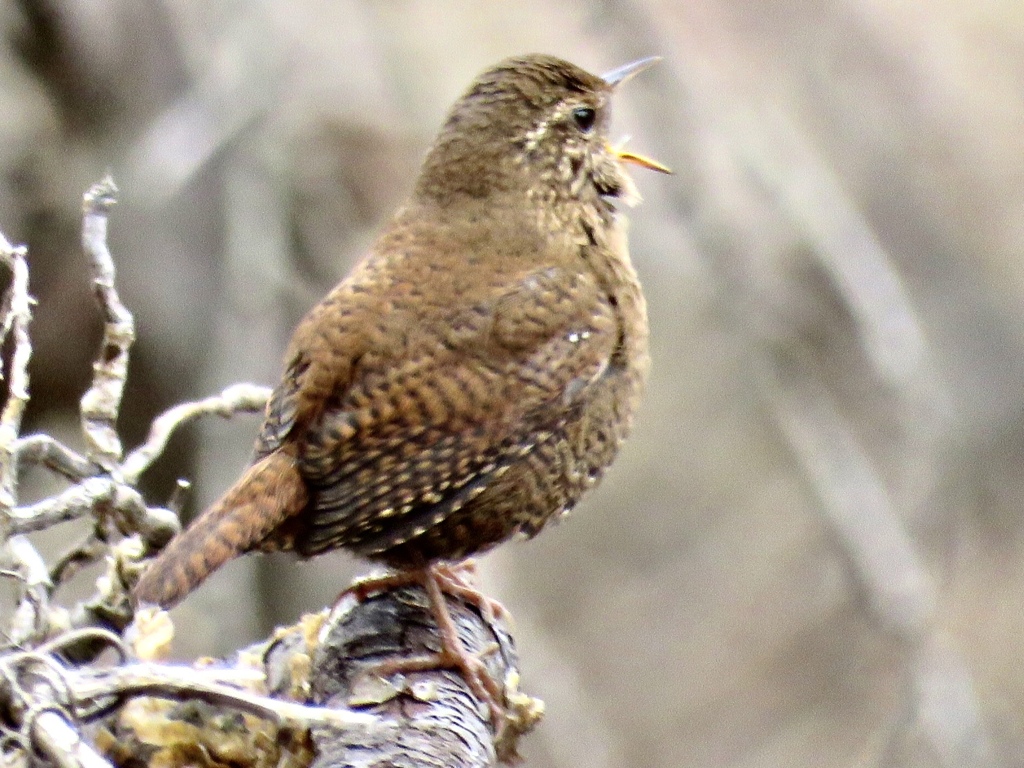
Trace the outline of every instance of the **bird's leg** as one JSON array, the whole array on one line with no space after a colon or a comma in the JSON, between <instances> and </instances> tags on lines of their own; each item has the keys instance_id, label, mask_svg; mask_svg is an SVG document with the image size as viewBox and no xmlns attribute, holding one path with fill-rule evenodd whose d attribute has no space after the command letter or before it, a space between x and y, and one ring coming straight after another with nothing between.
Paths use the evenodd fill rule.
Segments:
<instances>
[{"instance_id":1,"label":"bird's leg","mask_svg":"<svg viewBox=\"0 0 1024 768\"><path fill-rule=\"evenodd\" d=\"M379 662L374 667L376 673L385 676L401 672L412 672L446 668L456 669L461 673L474 695L488 706L495 731L500 731L505 721L504 694L502 687L492 678L481 658L492 650L472 654L467 650L460 637L444 596L446 592L473 605L477 606L488 623L493 623L496 616L507 616L508 612L500 603L488 598L467 581L475 574L475 564L466 564L455 566L435 564L359 580L341 595L351 594L358 600L363 601L371 594L413 585L421 586L426 592L431 612L437 625L441 641L439 652Z\"/></svg>"},{"instance_id":2,"label":"bird's leg","mask_svg":"<svg viewBox=\"0 0 1024 768\"><path fill-rule=\"evenodd\" d=\"M443 591L477 607L488 624L494 624L497 619L509 620L512 616L502 603L484 594L476 587L477 568L475 559L469 559L456 564L439 564L434 567L434 574L441 585Z\"/></svg>"},{"instance_id":3,"label":"bird's leg","mask_svg":"<svg viewBox=\"0 0 1024 768\"><path fill-rule=\"evenodd\" d=\"M503 690L490 675L479 654L469 653L458 634L458 630L447 605L441 580L436 573L432 565L418 572L423 575L420 583L426 591L431 610L438 627L442 647L438 653L406 659L395 659L382 664L380 670L388 674L404 671L418 671L435 668L453 668L459 671L476 697L487 704L495 730L500 731L505 719L505 711L502 704L504 697Z\"/></svg>"},{"instance_id":4,"label":"bird's leg","mask_svg":"<svg viewBox=\"0 0 1024 768\"><path fill-rule=\"evenodd\" d=\"M409 586L423 586L423 580L415 570L404 569L387 573L363 576L358 577L336 597L335 603L340 602L345 596L350 595L359 603L365 602L370 596Z\"/></svg>"},{"instance_id":5,"label":"bird's leg","mask_svg":"<svg viewBox=\"0 0 1024 768\"><path fill-rule=\"evenodd\" d=\"M441 586L442 591L478 608L487 623L492 626L498 619L509 620L512 616L502 603L484 594L475 586L477 578L477 565L473 558L455 564L439 563L419 569L405 569L381 575L359 578L339 595L338 600L350 593L357 601L362 602L372 595L408 586L424 586L425 579L420 572L430 570Z\"/></svg>"}]
</instances>

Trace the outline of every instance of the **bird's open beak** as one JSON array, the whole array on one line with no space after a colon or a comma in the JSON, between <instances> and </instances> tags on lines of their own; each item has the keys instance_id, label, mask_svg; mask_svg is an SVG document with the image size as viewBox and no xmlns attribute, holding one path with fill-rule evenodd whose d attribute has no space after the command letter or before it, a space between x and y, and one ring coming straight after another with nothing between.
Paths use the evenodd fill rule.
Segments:
<instances>
[{"instance_id":1,"label":"bird's open beak","mask_svg":"<svg viewBox=\"0 0 1024 768\"><path fill-rule=\"evenodd\" d=\"M662 173L668 174L672 174L672 170L666 166L650 158L627 150L623 148L618 148L612 147L611 150L616 157L622 162L633 164Z\"/></svg>"},{"instance_id":2,"label":"bird's open beak","mask_svg":"<svg viewBox=\"0 0 1024 768\"><path fill-rule=\"evenodd\" d=\"M616 88L636 75L652 66L656 63L661 60L661 56L652 56L635 61L621 66L602 75L602 79L612 88Z\"/></svg>"},{"instance_id":3,"label":"bird's open beak","mask_svg":"<svg viewBox=\"0 0 1024 768\"><path fill-rule=\"evenodd\" d=\"M661 60L660 56L652 56L624 65L602 75L602 79L612 88L616 88ZM662 173L670 174L673 172L668 167L650 158L627 150L621 144L617 147L609 147L613 154L622 162L633 164Z\"/></svg>"}]
</instances>

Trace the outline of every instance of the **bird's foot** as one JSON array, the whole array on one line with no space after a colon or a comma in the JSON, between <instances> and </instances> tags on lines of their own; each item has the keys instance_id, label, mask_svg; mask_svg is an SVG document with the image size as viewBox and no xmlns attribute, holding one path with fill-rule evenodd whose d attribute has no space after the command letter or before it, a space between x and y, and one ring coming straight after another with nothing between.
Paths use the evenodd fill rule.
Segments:
<instances>
[{"instance_id":1,"label":"bird's foot","mask_svg":"<svg viewBox=\"0 0 1024 768\"><path fill-rule=\"evenodd\" d=\"M497 620L511 621L511 614L501 602L487 596L477 588L478 568L473 558L455 564L439 563L420 569L401 570L358 578L338 596L336 602L350 594L359 602L363 602L372 595L410 586L425 586L425 579L433 577L439 583L442 592L453 596L477 608L487 623L492 626Z\"/></svg>"},{"instance_id":2,"label":"bird's foot","mask_svg":"<svg viewBox=\"0 0 1024 768\"><path fill-rule=\"evenodd\" d=\"M506 711L503 705L504 693L502 689L491 676L482 659L494 651L496 647L489 648L478 654L470 653L460 641L458 649L449 648L446 641L439 652L382 661L374 665L373 672L383 678L394 674L447 669L456 669L466 682L474 696L487 706L491 722L496 734L500 733L506 723Z\"/></svg>"},{"instance_id":3,"label":"bird's foot","mask_svg":"<svg viewBox=\"0 0 1024 768\"><path fill-rule=\"evenodd\" d=\"M434 566L434 574L441 586L442 591L478 608L485 620L492 626L497 620L509 621L512 616L501 602L487 596L476 587L478 573L475 559L470 559L456 564L441 564Z\"/></svg>"},{"instance_id":4,"label":"bird's foot","mask_svg":"<svg viewBox=\"0 0 1024 768\"><path fill-rule=\"evenodd\" d=\"M337 603L347 596L351 596L359 603L365 602L368 598L376 594L381 594L392 590L410 586L423 586L423 579L418 573L405 570L358 577L345 589L338 596L335 601Z\"/></svg>"},{"instance_id":5,"label":"bird's foot","mask_svg":"<svg viewBox=\"0 0 1024 768\"><path fill-rule=\"evenodd\" d=\"M425 590L441 641L440 652L390 660L374 665L375 672L383 676L405 672L425 671L435 669L455 669L459 671L476 698L487 705L495 732L500 733L506 721L503 687L491 676L483 660L488 655L494 652L494 646L476 654L468 651L461 639L444 597L446 593L477 607L488 624L493 625L496 619L508 617L508 611L501 603L486 596L474 586L476 572L475 563L468 561L458 565L437 564L359 579L338 596L351 595L361 602L374 594L409 586L420 586Z\"/></svg>"}]
</instances>

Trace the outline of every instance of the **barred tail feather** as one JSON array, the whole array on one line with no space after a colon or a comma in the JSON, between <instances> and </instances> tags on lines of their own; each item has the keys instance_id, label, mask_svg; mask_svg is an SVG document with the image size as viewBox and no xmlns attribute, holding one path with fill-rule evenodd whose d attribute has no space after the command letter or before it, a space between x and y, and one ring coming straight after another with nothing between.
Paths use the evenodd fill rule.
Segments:
<instances>
[{"instance_id":1,"label":"barred tail feather","mask_svg":"<svg viewBox=\"0 0 1024 768\"><path fill-rule=\"evenodd\" d=\"M230 560L257 547L288 518L299 513L307 506L308 494L305 483L298 471L294 457L279 449L259 460L215 503L195 520L188 528L173 539L148 567L132 591L133 602L137 605L150 604L169 609L179 602L216 570Z\"/></svg>"}]
</instances>

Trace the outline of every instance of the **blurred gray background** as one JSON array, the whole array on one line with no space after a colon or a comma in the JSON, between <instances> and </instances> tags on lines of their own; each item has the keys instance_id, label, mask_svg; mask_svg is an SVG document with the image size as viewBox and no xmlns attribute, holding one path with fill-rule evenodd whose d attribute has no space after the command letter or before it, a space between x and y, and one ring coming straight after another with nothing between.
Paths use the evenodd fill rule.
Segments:
<instances>
[{"instance_id":1,"label":"blurred gray background","mask_svg":"<svg viewBox=\"0 0 1024 768\"><path fill-rule=\"evenodd\" d=\"M598 72L655 52L666 60L626 87L617 102L616 127L636 148L673 166L676 176L634 173L646 201L630 215L634 259L647 289L653 333L653 378L633 438L603 485L561 526L484 558L485 584L515 615L527 690L547 700L548 717L526 746L530 766L1024 766L1024 476L1024 7L1016 0L819 0L657 0L462 2L451 0L6 0L0 14L0 229L29 246L36 310L30 427L72 438L100 329L77 239L81 193L109 169L123 190L110 224L122 298L135 313L139 332L121 426L130 446L142 438L152 416L179 400L203 396L237 380L274 383L284 343L301 314L350 267L403 196L445 111L477 72L508 54L552 52ZM286 558L250 557L233 563L175 611L180 656L223 653L330 601L362 565L339 555L300 565ZM258 420L248 417L187 430L146 478L146 496L160 504L180 476L196 480L189 515L227 486L247 460Z\"/></svg>"}]
</instances>

